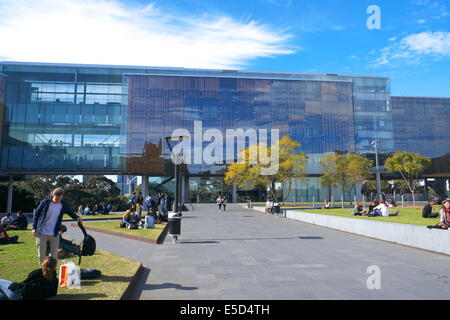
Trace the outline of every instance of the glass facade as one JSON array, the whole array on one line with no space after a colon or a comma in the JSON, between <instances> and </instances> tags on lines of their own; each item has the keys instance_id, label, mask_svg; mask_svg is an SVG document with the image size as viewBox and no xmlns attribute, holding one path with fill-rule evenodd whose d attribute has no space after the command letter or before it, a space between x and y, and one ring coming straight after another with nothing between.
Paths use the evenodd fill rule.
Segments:
<instances>
[{"instance_id":1,"label":"glass facade","mask_svg":"<svg viewBox=\"0 0 450 320\"><path fill-rule=\"evenodd\" d=\"M180 128L194 132L194 121L201 121L204 131L214 128L225 134L227 129L280 129L280 136L288 135L302 144L301 151L308 155L307 179L295 181L290 200L295 201L320 201L331 196L340 200L340 190L330 190L320 184L320 161L325 153L337 151L362 153L373 160L374 150L370 143L376 138L381 160L396 151L408 151L419 152L434 159L433 165L426 173L426 177L450 177L449 162L450 145L446 125L449 121L450 99L402 97L391 97L389 78L353 75L261 72L228 70L82 65L0 62L0 143L0 170L2 175L55 173L60 174L107 174L152 176L168 187L173 167L165 138L171 136L173 131ZM215 188L227 193L231 190L223 184L224 164L191 164L182 170L186 175L186 195L193 201L210 201L216 197Z\"/></svg>"},{"instance_id":2,"label":"glass facade","mask_svg":"<svg viewBox=\"0 0 450 320\"><path fill-rule=\"evenodd\" d=\"M49 66L18 64L3 64L0 71L7 76L5 117L3 122L5 135L2 144L2 153L1 166L3 170L48 171L89 171L108 172L117 171L119 166L120 126L122 120L121 109L122 92L121 71L87 67Z\"/></svg>"},{"instance_id":3,"label":"glass facade","mask_svg":"<svg viewBox=\"0 0 450 320\"><path fill-rule=\"evenodd\" d=\"M450 134L449 130L450 118L450 98L435 98L413 97L392 97L393 113L395 125L395 149L401 151L418 152L425 156L432 158L442 157L450 152Z\"/></svg>"},{"instance_id":4,"label":"glass facade","mask_svg":"<svg viewBox=\"0 0 450 320\"><path fill-rule=\"evenodd\" d=\"M163 165L164 154L169 154L164 139L171 136L174 130L182 128L194 133L194 120L202 121L203 131L212 128L220 130L225 137L226 129L280 129L280 137L287 135L302 143L301 150L307 154L321 154L333 151L355 151L354 136L352 94L352 82L340 81L281 80L262 79L170 76L125 75L125 80L128 93L125 109L128 119L124 124L126 141L122 150L126 160L124 171L130 174L156 174L169 167ZM225 169L225 165L189 165L189 174L222 174ZM226 154L224 149L224 164ZM149 148L154 152L147 152Z\"/></svg>"},{"instance_id":5,"label":"glass facade","mask_svg":"<svg viewBox=\"0 0 450 320\"><path fill-rule=\"evenodd\" d=\"M4 120L5 102L5 98L6 80L6 76L0 73L0 142L1 144L4 128ZM1 158L1 147L0 149L0 160Z\"/></svg>"}]
</instances>

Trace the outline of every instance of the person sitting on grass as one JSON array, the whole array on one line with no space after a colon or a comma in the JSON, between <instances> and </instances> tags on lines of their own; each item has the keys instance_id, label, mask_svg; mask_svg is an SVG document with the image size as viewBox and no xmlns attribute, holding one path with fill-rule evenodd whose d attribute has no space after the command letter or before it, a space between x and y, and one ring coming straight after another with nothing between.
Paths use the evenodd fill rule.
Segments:
<instances>
[{"instance_id":1,"label":"person sitting on grass","mask_svg":"<svg viewBox=\"0 0 450 320\"><path fill-rule=\"evenodd\" d=\"M328 200L327 200L324 202L324 206L323 204L322 209L330 209L331 207L331 206Z\"/></svg>"},{"instance_id":2,"label":"person sitting on grass","mask_svg":"<svg viewBox=\"0 0 450 320\"><path fill-rule=\"evenodd\" d=\"M140 222L141 219L139 214L137 213L139 212L132 212L130 218L130 226L131 224L130 229L131 227L132 226L138 226Z\"/></svg>"},{"instance_id":3,"label":"person sitting on grass","mask_svg":"<svg viewBox=\"0 0 450 320\"><path fill-rule=\"evenodd\" d=\"M371 215L369 214L373 214L374 209L381 203L377 200L373 200L369 205L369 210L368 214Z\"/></svg>"},{"instance_id":4,"label":"person sitting on grass","mask_svg":"<svg viewBox=\"0 0 450 320\"><path fill-rule=\"evenodd\" d=\"M367 214L367 213L364 209L362 202L356 202L352 212L352 215L357 216L366 216Z\"/></svg>"},{"instance_id":5,"label":"person sitting on grass","mask_svg":"<svg viewBox=\"0 0 450 320\"><path fill-rule=\"evenodd\" d=\"M132 212L129 208L125 213L122 218L122 224L123 224L128 228L131 224L131 214Z\"/></svg>"},{"instance_id":6,"label":"person sitting on grass","mask_svg":"<svg viewBox=\"0 0 450 320\"><path fill-rule=\"evenodd\" d=\"M67 228L63 223L60 227L59 240L59 246L60 252L62 250L61 254L62 258L59 259L65 259L66 257L70 257L74 255L79 255L80 253L80 245L79 245L74 242L67 240L63 238L63 233L67 232Z\"/></svg>"},{"instance_id":7,"label":"person sitting on grass","mask_svg":"<svg viewBox=\"0 0 450 320\"><path fill-rule=\"evenodd\" d=\"M58 285L58 279L56 274L57 260L50 256L46 256L43 261L40 268L31 272L25 280L19 283L8 281L9 280L0 279L0 300L43 300L57 295Z\"/></svg>"},{"instance_id":8,"label":"person sitting on grass","mask_svg":"<svg viewBox=\"0 0 450 320\"><path fill-rule=\"evenodd\" d=\"M5 229L10 230L26 230L28 226L28 222L27 219L22 212L23 211L18 211L17 214L17 218Z\"/></svg>"},{"instance_id":9,"label":"person sitting on grass","mask_svg":"<svg viewBox=\"0 0 450 320\"><path fill-rule=\"evenodd\" d=\"M441 202L443 203L442 208L440 211L440 221L437 225L433 226L429 226L426 228L433 229L449 229L450 225L450 201L445 200L445 201Z\"/></svg>"},{"instance_id":10,"label":"person sitting on grass","mask_svg":"<svg viewBox=\"0 0 450 320\"><path fill-rule=\"evenodd\" d=\"M378 206L374 208L373 215L371 216L378 216L387 217L394 216L398 216L399 210L398 210L394 213L390 213L389 210L388 206L386 204L385 200L381 200L379 205Z\"/></svg>"},{"instance_id":11,"label":"person sitting on grass","mask_svg":"<svg viewBox=\"0 0 450 320\"><path fill-rule=\"evenodd\" d=\"M144 230L145 229L151 229L155 228L155 221L153 215L149 212L148 212L145 218Z\"/></svg>"},{"instance_id":12,"label":"person sitting on grass","mask_svg":"<svg viewBox=\"0 0 450 320\"><path fill-rule=\"evenodd\" d=\"M435 202L434 200L429 200L427 204L427 205L424 206L422 213L422 217L425 218L437 218L439 215L439 213L437 212L434 213L432 212L433 208L432 206L436 203Z\"/></svg>"},{"instance_id":13,"label":"person sitting on grass","mask_svg":"<svg viewBox=\"0 0 450 320\"><path fill-rule=\"evenodd\" d=\"M83 215L91 215L91 211L88 205L87 205L84 210Z\"/></svg>"},{"instance_id":14,"label":"person sitting on grass","mask_svg":"<svg viewBox=\"0 0 450 320\"><path fill-rule=\"evenodd\" d=\"M397 206L394 200L392 199L388 199L386 204L387 204L389 208L396 207L397 207Z\"/></svg>"},{"instance_id":15,"label":"person sitting on grass","mask_svg":"<svg viewBox=\"0 0 450 320\"><path fill-rule=\"evenodd\" d=\"M4 227L2 228L7 228L12 222L13 218L12 220L11 213L6 213L5 217L2 218L0 224Z\"/></svg>"}]
</instances>

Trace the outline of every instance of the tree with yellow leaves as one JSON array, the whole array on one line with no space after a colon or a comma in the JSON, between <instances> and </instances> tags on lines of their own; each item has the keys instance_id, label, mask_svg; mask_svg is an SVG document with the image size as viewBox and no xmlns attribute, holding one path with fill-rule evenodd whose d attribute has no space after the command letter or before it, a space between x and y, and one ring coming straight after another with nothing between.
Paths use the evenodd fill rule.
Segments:
<instances>
[{"instance_id":1,"label":"tree with yellow leaves","mask_svg":"<svg viewBox=\"0 0 450 320\"><path fill-rule=\"evenodd\" d=\"M256 186L258 185L267 187L272 197L276 199L275 183L287 183L288 189L282 200L283 206L289 195L292 187L292 182L297 178L304 178L306 171L307 156L303 153L296 153L296 149L302 145L298 142L293 140L289 137L285 136L270 147L263 143L251 146L240 153L240 162L229 165L225 174L225 183L230 184L235 184L241 188L245 187L250 183ZM277 162L276 166L277 170L267 170L269 163L272 168L274 164L269 162L274 160L274 155L278 155L275 159Z\"/></svg>"}]
</instances>

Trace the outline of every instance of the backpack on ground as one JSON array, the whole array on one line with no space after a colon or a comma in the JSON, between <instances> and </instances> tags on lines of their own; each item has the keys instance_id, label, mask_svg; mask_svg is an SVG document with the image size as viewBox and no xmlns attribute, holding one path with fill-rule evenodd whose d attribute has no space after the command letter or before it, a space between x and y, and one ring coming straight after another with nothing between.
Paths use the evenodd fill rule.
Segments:
<instances>
[{"instance_id":1,"label":"backpack on ground","mask_svg":"<svg viewBox=\"0 0 450 320\"><path fill-rule=\"evenodd\" d=\"M119 226L121 227L119 228L126 228L126 224L127 223L121 222Z\"/></svg>"},{"instance_id":2,"label":"backpack on ground","mask_svg":"<svg viewBox=\"0 0 450 320\"><path fill-rule=\"evenodd\" d=\"M92 269L87 270L85 269L81 269L80 273L81 275L81 280L90 280L99 278L101 276L101 272L100 270Z\"/></svg>"},{"instance_id":3,"label":"backpack on ground","mask_svg":"<svg viewBox=\"0 0 450 320\"><path fill-rule=\"evenodd\" d=\"M81 243L81 248L79 258L79 264L81 264L81 256L93 256L96 250L96 242L94 238L92 236L88 235L82 223L78 222L78 225L84 235L84 239Z\"/></svg>"}]
</instances>

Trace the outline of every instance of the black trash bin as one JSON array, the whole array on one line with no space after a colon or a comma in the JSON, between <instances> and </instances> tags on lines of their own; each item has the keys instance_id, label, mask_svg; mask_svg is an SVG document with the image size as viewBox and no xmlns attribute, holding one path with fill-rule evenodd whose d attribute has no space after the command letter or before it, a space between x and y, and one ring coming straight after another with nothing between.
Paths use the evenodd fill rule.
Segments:
<instances>
[{"instance_id":1,"label":"black trash bin","mask_svg":"<svg viewBox=\"0 0 450 320\"><path fill-rule=\"evenodd\" d=\"M167 232L171 235L180 235L181 233L181 217L172 217L168 219L169 227L169 232Z\"/></svg>"},{"instance_id":2,"label":"black trash bin","mask_svg":"<svg viewBox=\"0 0 450 320\"><path fill-rule=\"evenodd\" d=\"M280 214L281 212L281 205L279 204L275 204L273 207L273 214Z\"/></svg>"}]
</instances>

